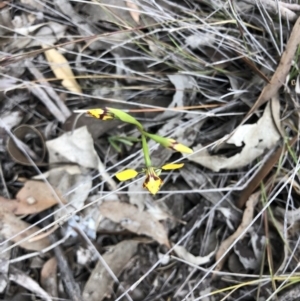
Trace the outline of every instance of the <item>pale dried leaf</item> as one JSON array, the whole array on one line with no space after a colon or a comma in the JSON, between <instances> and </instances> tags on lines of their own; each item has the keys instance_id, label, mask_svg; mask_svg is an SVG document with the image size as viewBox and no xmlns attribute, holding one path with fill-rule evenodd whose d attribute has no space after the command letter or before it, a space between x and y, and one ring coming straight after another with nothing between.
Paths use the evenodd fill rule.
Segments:
<instances>
[{"instance_id":1,"label":"pale dried leaf","mask_svg":"<svg viewBox=\"0 0 300 301\"><path fill-rule=\"evenodd\" d=\"M81 94L82 92L81 88L76 81L74 77L73 71L71 69L68 62L64 56L59 52L55 49L50 49L44 51L47 61L48 61L51 68L57 79L63 80L62 81L62 85L67 89L72 92L73 92ZM48 46L43 44L43 48L47 48Z\"/></svg>"},{"instance_id":2,"label":"pale dried leaf","mask_svg":"<svg viewBox=\"0 0 300 301\"><path fill-rule=\"evenodd\" d=\"M49 154L49 163L64 162L69 162L76 163L80 166L88 168L97 168L98 162L98 157L95 151L92 138L86 127L82 127L77 129L72 132L68 132L55 139L47 141L46 144Z\"/></svg>"},{"instance_id":3,"label":"pale dried leaf","mask_svg":"<svg viewBox=\"0 0 300 301\"><path fill-rule=\"evenodd\" d=\"M213 251L207 255L202 257L203 256L195 256L186 250L186 248L182 246L175 245L173 248L175 253L177 254L177 256L183 259L189 263L196 265L203 265L211 261L216 252L216 250Z\"/></svg>"},{"instance_id":4,"label":"pale dried leaf","mask_svg":"<svg viewBox=\"0 0 300 301\"><path fill-rule=\"evenodd\" d=\"M167 234L166 230L162 224L153 217L150 213L141 211L136 207L132 205L126 203L118 202L105 202L100 205L99 209L104 217L108 218L116 223L120 223L122 226L130 231L140 235L146 235L151 237L161 244L163 244L169 247L169 243Z\"/></svg>"},{"instance_id":5,"label":"pale dried leaf","mask_svg":"<svg viewBox=\"0 0 300 301\"><path fill-rule=\"evenodd\" d=\"M85 285L82 296L84 300L95 301L101 301L106 297L110 296L114 282L106 267L99 261L93 271ZM137 241L129 240L124 240L116 245L109 251L103 255L103 259L117 278L118 278L122 271L137 251L138 243Z\"/></svg>"},{"instance_id":6,"label":"pale dried leaf","mask_svg":"<svg viewBox=\"0 0 300 301\"><path fill-rule=\"evenodd\" d=\"M226 142L228 144L232 144L238 147L244 146L241 152L233 156L228 158L224 156L214 155L210 155L206 148L205 148L200 144L192 149L194 149L195 153L188 157L188 159L212 170L216 172L220 171L222 169L236 169L247 165L263 154L265 150L270 149L275 146L281 137L273 118L279 120L280 106L278 99L273 98L272 101L274 105L273 115L271 109L271 102L269 102L262 117L254 124L246 124L239 127L237 129L234 133ZM279 125L281 123L276 121Z\"/></svg>"},{"instance_id":7,"label":"pale dried leaf","mask_svg":"<svg viewBox=\"0 0 300 301\"><path fill-rule=\"evenodd\" d=\"M227 258L229 253L222 258L221 258L227 251L232 245L237 238L241 235L244 234L245 229L249 226L253 219L254 210L256 205L258 201L259 193L257 193L252 195L246 203L246 208L243 215L242 221L240 225L236 231L230 236L222 242L216 254L216 261L219 261L217 265L216 266L215 271L220 271L222 268Z\"/></svg>"},{"instance_id":8,"label":"pale dried leaf","mask_svg":"<svg viewBox=\"0 0 300 301\"><path fill-rule=\"evenodd\" d=\"M140 17L139 8L135 2L133 1L135 0L127 0L126 3L127 7L131 10L129 10L131 16L135 22L139 24L140 20Z\"/></svg>"},{"instance_id":9,"label":"pale dried leaf","mask_svg":"<svg viewBox=\"0 0 300 301\"><path fill-rule=\"evenodd\" d=\"M47 141L46 144L49 154L49 163L66 162L70 162L75 163L83 167L90 168L98 169L101 175L106 182L110 185L111 189L116 189L117 186L114 180L107 174L106 169L97 154L94 148L94 143L91 135L88 130L86 126L74 130L73 132L68 132L55 139Z\"/></svg>"},{"instance_id":10,"label":"pale dried leaf","mask_svg":"<svg viewBox=\"0 0 300 301\"><path fill-rule=\"evenodd\" d=\"M7 239L11 240L11 241L19 244L23 248L27 250L31 250L40 251L46 248L50 245L48 238L44 238L35 241L31 241L27 239L21 242L24 239L32 235L40 230L37 226L28 229L31 225L23 221L18 218L12 213L6 209L0 207L0 234L3 235Z\"/></svg>"}]
</instances>

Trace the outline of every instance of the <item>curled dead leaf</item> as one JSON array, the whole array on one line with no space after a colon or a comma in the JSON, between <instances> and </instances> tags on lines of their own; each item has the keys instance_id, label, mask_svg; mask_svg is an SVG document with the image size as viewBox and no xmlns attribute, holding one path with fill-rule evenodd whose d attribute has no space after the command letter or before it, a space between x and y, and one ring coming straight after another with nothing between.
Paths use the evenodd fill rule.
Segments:
<instances>
[{"instance_id":1,"label":"curled dead leaf","mask_svg":"<svg viewBox=\"0 0 300 301\"><path fill-rule=\"evenodd\" d=\"M27 165L32 165L30 160L25 155L22 150L25 150L33 161L38 165L42 164L46 154L46 150L44 138L40 131L32 126L26 125L22 125L13 130L13 134L17 141L9 137L7 144L7 149L10 155L14 161L20 164ZM37 153L32 150L27 146L26 141L30 139L30 140L34 139L34 143L38 144L41 150Z\"/></svg>"}]
</instances>

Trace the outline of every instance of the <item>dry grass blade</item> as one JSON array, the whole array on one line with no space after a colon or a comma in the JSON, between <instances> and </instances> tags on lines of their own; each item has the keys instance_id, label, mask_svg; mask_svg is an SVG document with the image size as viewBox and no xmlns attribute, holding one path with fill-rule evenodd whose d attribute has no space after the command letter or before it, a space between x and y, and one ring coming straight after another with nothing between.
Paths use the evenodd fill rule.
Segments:
<instances>
[{"instance_id":1,"label":"dry grass blade","mask_svg":"<svg viewBox=\"0 0 300 301\"><path fill-rule=\"evenodd\" d=\"M215 269L215 271L221 271L222 268L229 254L227 251L231 247L235 240L241 236L242 234L246 234L246 232L245 231L250 224L253 218L254 210L259 198L260 194L261 193L258 193L251 195L249 199L246 203L246 207L243 216L242 221L240 225L236 231L222 242L216 255L216 260L218 263Z\"/></svg>"},{"instance_id":2,"label":"dry grass blade","mask_svg":"<svg viewBox=\"0 0 300 301\"><path fill-rule=\"evenodd\" d=\"M286 81L287 76L290 70L295 54L300 43L300 34L299 36L300 28L300 16L294 25L289 39L286 45L286 49L283 53L280 60L279 64L269 84L265 86L256 102L252 107L243 120L242 124L262 105L273 97L284 84Z\"/></svg>"}]
</instances>

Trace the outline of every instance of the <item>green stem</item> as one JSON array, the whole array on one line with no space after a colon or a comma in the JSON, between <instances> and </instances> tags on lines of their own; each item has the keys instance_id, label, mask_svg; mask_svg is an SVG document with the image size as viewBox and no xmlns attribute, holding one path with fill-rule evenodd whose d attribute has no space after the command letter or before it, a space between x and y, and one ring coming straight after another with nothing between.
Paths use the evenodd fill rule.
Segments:
<instances>
[{"instance_id":1,"label":"green stem","mask_svg":"<svg viewBox=\"0 0 300 301\"><path fill-rule=\"evenodd\" d=\"M152 166L151 160L150 157L149 150L146 138L143 134L143 132L141 137L142 139L142 147L144 155L145 163L145 164L147 168Z\"/></svg>"}]
</instances>

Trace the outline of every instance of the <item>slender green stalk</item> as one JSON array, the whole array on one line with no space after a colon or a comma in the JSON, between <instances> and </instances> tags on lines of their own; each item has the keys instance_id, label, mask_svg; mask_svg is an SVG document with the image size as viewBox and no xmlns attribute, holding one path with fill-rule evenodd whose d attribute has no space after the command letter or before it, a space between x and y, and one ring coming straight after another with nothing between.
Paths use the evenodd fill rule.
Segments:
<instances>
[{"instance_id":1,"label":"slender green stalk","mask_svg":"<svg viewBox=\"0 0 300 301\"><path fill-rule=\"evenodd\" d=\"M146 167L151 167L152 165L150 157L148 144L145 136L142 133L142 147L144 155L145 163Z\"/></svg>"}]
</instances>

